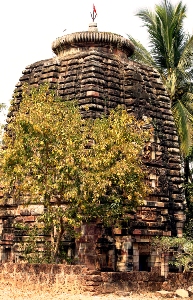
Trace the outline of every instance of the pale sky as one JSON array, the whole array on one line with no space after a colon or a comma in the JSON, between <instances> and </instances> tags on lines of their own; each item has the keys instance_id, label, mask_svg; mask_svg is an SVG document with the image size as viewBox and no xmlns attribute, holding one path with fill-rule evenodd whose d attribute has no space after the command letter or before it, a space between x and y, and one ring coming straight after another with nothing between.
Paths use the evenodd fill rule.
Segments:
<instances>
[{"instance_id":1,"label":"pale sky","mask_svg":"<svg viewBox=\"0 0 193 300\"><path fill-rule=\"evenodd\" d=\"M120 34L126 37L127 32L147 46L148 41L145 29L141 27L142 24L139 18L134 15L139 9L147 7L153 9L155 4L159 4L161 0L71 0L0 0L0 37L1 41L0 48L0 103L5 103L9 107L9 100L11 99L15 85L19 80L26 66L40 60L50 58L53 56L51 48L51 44L56 38L69 33L81 31L87 31L88 25L92 21L90 15L94 2L98 16L96 20L99 31L106 31ZM193 34L193 0L183 0L182 2L187 5L187 18L184 27L188 33ZM172 3L177 4L178 0L172 0ZM64 28L67 31L63 32Z\"/></svg>"}]
</instances>

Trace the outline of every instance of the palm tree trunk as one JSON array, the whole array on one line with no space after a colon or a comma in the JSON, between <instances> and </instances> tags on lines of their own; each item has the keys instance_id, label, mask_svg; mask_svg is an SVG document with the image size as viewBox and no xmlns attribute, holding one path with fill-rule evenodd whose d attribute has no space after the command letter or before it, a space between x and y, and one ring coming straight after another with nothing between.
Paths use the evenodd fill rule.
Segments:
<instances>
[{"instance_id":1,"label":"palm tree trunk","mask_svg":"<svg viewBox=\"0 0 193 300\"><path fill-rule=\"evenodd\" d=\"M187 156L184 160L184 178L185 184L188 184L190 181L190 162L188 157Z\"/></svg>"}]
</instances>

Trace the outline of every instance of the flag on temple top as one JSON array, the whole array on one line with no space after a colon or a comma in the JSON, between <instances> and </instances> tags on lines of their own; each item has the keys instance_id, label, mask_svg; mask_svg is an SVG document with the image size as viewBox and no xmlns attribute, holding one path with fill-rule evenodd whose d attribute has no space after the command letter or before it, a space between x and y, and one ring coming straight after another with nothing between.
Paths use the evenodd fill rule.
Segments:
<instances>
[{"instance_id":1,"label":"flag on temple top","mask_svg":"<svg viewBox=\"0 0 193 300\"><path fill-rule=\"evenodd\" d=\"M93 12L96 13L96 16L97 14L96 9L94 3L93 5Z\"/></svg>"}]
</instances>

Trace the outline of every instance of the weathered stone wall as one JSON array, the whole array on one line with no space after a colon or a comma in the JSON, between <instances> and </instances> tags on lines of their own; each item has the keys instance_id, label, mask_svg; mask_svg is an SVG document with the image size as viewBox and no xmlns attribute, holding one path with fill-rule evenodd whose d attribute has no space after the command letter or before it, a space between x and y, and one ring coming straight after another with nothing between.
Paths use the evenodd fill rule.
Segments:
<instances>
[{"instance_id":1,"label":"weathered stone wall","mask_svg":"<svg viewBox=\"0 0 193 300\"><path fill-rule=\"evenodd\" d=\"M0 264L0 282L8 283L20 287L28 287L29 289L46 288L47 286L66 291L75 292L77 291L81 293L88 292L97 294L104 293L112 293L116 291L141 291L139 290L148 291L155 291L163 289L170 291L174 291L178 288L186 288L193 284L193 273L170 273L168 276L167 281L156 272L107 272L91 271L85 266L68 265L36 264L20 264L6 263L4 264Z\"/></svg>"},{"instance_id":2,"label":"weathered stone wall","mask_svg":"<svg viewBox=\"0 0 193 300\"><path fill-rule=\"evenodd\" d=\"M91 264L96 267L96 260L102 270L134 271L138 270L145 271L157 267L160 263L155 254L151 253L149 245L153 236L182 236L183 226L185 218L185 200L183 190L183 180L181 172L181 161L178 138L171 109L171 102L161 81L159 74L152 68L139 64L128 59L135 49L131 42L116 34L92 31L69 34L57 39L51 47L56 56L50 59L37 62L26 67L16 87L14 97L6 121L10 123L18 111L22 96L22 86L27 83L30 88L37 87L41 84L47 82L63 100L77 100L82 112L83 117L97 118L103 114L108 114L110 110L120 104L139 119L151 118L151 124L154 129L154 135L144 149L143 160L148 169L149 175L147 181L151 188L151 194L144 200L143 205L137 209L136 213L131 215L129 222L121 222L121 226L112 233L101 233L95 225L84 227L84 233L79 240L78 255L80 263L87 264L91 269ZM11 207L7 206L2 210L0 218L2 239L1 240L1 249L2 253L0 260L5 262L10 260L17 261L17 242L23 239L21 230L14 230L14 225L21 221L29 224L35 221L34 212L27 210L23 212L13 204Z\"/></svg>"},{"instance_id":3,"label":"weathered stone wall","mask_svg":"<svg viewBox=\"0 0 193 300\"><path fill-rule=\"evenodd\" d=\"M60 290L71 291L71 292L76 291L84 292L84 274L86 274L88 270L83 266L69 266L63 265L41 264L18 264L7 263L3 264L0 264L0 281L5 283L6 282L13 285L20 287L26 287L30 289L37 289L37 287L45 288L49 286L50 287L60 288Z\"/></svg>"},{"instance_id":4,"label":"weathered stone wall","mask_svg":"<svg viewBox=\"0 0 193 300\"><path fill-rule=\"evenodd\" d=\"M64 99L71 100L77 100L81 108L84 117L98 117L103 113L108 113L110 109L114 108L119 104L125 105L129 113L134 113L139 119L148 117L152 119L152 124L154 128L154 136L144 150L144 163L148 166L149 174L149 184L152 188L152 192L144 202L144 206L139 208L133 222L132 232L127 232L136 236L136 240L140 236L165 235L173 235L182 236L182 232L184 220L184 211L185 207L183 191L183 180L181 172L181 160L178 139L172 114L170 100L157 73L151 68L143 66L113 54L107 53L100 46L92 50L89 47L86 52L84 48L79 52L74 54L58 57L48 60L38 62L27 67L24 71L19 83L16 85L15 96L7 118L8 124L19 108L19 104L22 99L22 85L27 83L31 88L45 82L49 82L52 88L56 88L58 95ZM124 228L128 231L128 227Z\"/></svg>"}]
</instances>

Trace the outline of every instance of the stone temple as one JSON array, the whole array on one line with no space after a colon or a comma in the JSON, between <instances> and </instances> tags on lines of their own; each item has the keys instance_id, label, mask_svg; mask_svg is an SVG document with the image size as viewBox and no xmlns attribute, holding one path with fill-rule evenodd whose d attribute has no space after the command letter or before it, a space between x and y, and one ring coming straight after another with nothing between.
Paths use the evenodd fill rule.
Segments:
<instances>
[{"instance_id":1,"label":"stone temple","mask_svg":"<svg viewBox=\"0 0 193 300\"><path fill-rule=\"evenodd\" d=\"M88 31L68 34L56 39L51 46L55 56L52 58L36 62L26 67L16 86L15 93L7 118L9 123L17 112L21 99L22 84L27 83L31 87L35 87L45 82L49 82L50 86L56 88L59 96L69 100L77 99L81 108L87 106L90 110L83 110L83 116L97 118L103 111L113 109L119 104L124 104L129 113L133 113L138 119L150 117L154 128L154 135L144 150L143 159L149 170L149 184L152 188L152 192L144 202L143 207L139 207L135 215L131 216L130 222L123 222L121 228L116 228L112 231L108 229L101 235L97 224L84 225L82 229L82 237L77 241L63 241L69 256L76 256L80 263L103 270L133 271L131 270L148 271L161 266L161 260L150 248L150 239L155 236L182 236L183 226L185 218L185 201L183 191L183 180L181 172L181 161L178 138L171 110L171 103L157 72L148 66L133 62L130 58L134 51L134 46L130 41L117 34L106 32L99 32L94 22L89 25ZM18 261L21 254L16 246L18 242L26 238L23 233L14 227L15 223L22 221L29 224L33 223L43 210L42 206L27 206L17 205L9 201L0 207L0 230L1 234L0 261Z\"/></svg>"}]
</instances>

